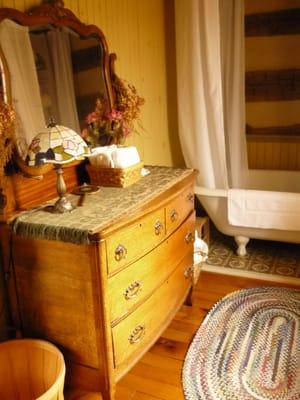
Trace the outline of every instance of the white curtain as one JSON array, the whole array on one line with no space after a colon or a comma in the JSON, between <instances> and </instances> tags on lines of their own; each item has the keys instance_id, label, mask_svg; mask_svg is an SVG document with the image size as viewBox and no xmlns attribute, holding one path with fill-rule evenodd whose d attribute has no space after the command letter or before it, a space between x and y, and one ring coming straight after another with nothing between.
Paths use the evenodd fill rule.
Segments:
<instances>
[{"instance_id":1,"label":"white curtain","mask_svg":"<svg viewBox=\"0 0 300 400\"><path fill-rule=\"evenodd\" d=\"M45 123L38 82L35 65L35 62L29 36L28 28L19 25L10 20L3 20L0 25L0 44L9 68L12 96L12 102L17 115L17 120L15 134L18 150L22 158L25 158L28 146L36 134L45 128Z\"/></svg>"},{"instance_id":2,"label":"white curtain","mask_svg":"<svg viewBox=\"0 0 300 400\"><path fill-rule=\"evenodd\" d=\"M54 74L54 84L56 89L56 93L58 113L59 114L57 123L73 129L75 131L79 133L80 129L79 125L74 86L72 65L70 44L69 37L69 33L62 30L52 30L47 33L47 38L52 58Z\"/></svg>"},{"instance_id":3,"label":"white curtain","mask_svg":"<svg viewBox=\"0 0 300 400\"><path fill-rule=\"evenodd\" d=\"M183 152L187 166L195 168L199 171L197 184L210 188L226 189L230 187L241 188L247 186L247 154L245 130L244 66L244 17L243 0L175 0L176 50L177 60L178 106L179 131Z\"/></svg>"},{"instance_id":4,"label":"white curtain","mask_svg":"<svg viewBox=\"0 0 300 400\"><path fill-rule=\"evenodd\" d=\"M30 38L34 53L36 62L36 67L44 113L47 125L52 117L58 124L59 120L59 115L57 105L57 100L55 80L54 77L53 64L50 53L46 33L31 33Z\"/></svg>"}]
</instances>

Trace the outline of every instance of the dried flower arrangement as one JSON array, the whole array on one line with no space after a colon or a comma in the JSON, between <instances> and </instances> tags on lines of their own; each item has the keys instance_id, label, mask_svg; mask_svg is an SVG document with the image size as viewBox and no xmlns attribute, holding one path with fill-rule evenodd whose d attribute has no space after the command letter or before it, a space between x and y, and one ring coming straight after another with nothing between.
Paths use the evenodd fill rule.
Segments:
<instances>
[{"instance_id":1,"label":"dried flower arrangement","mask_svg":"<svg viewBox=\"0 0 300 400\"><path fill-rule=\"evenodd\" d=\"M136 88L132 85L114 75L113 86L115 94L115 101L114 108L110 109L108 102L105 98L97 98L95 110L87 115L86 120L88 127L82 130L82 137L93 147L114 144L123 144L128 136L136 130L135 124L139 122L139 118L141 107L144 103L144 99L137 94Z\"/></svg>"},{"instance_id":2,"label":"dried flower arrangement","mask_svg":"<svg viewBox=\"0 0 300 400\"><path fill-rule=\"evenodd\" d=\"M10 158L12 154L13 144L14 124L15 120L15 113L11 105L7 104L2 100L0 100L0 182L4 175L4 168L6 164Z\"/></svg>"}]
</instances>

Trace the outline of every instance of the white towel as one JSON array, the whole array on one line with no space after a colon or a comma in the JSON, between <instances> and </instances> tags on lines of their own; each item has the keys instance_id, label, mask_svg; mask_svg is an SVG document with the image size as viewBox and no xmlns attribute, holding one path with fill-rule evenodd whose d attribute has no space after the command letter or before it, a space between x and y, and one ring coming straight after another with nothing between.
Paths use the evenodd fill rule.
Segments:
<instances>
[{"instance_id":1,"label":"white towel","mask_svg":"<svg viewBox=\"0 0 300 400\"><path fill-rule=\"evenodd\" d=\"M193 259L194 265L198 264L205 261L208 257L208 247L207 243L200 238L199 238L197 229L196 231L195 229L194 251L194 255Z\"/></svg>"},{"instance_id":2,"label":"white towel","mask_svg":"<svg viewBox=\"0 0 300 400\"><path fill-rule=\"evenodd\" d=\"M238 226L271 229L296 231L300 231L300 194L295 193L249 190L231 189L228 192L228 219L230 224Z\"/></svg>"},{"instance_id":3,"label":"white towel","mask_svg":"<svg viewBox=\"0 0 300 400\"><path fill-rule=\"evenodd\" d=\"M137 150L136 147L132 146L127 146L129 147L119 147L112 152L111 157L115 168L126 168L136 164L140 162L140 158Z\"/></svg>"},{"instance_id":4,"label":"white towel","mask_svg":"<svg viewBox=\"0 0 300 400\"><path fill-rule=\"evenodd\" d=\"M197 229L195 231L194 251L193 264L193 284L195 285L197 282L199 278L201 270L202 263L205 262L208 257L208 247L207 243L200 238L199 238Z\"/></svg>"},{"instance_id":5,"label":"white towel","mask_svg":"<svg viewBox=\"0 0 300 400\"><path fill-rule=\"evenodd\" d=\"M116 150L117 149L117 145L112 145L108 146L102 146L96 147L92 149L92 153L93 155L89 157L89 159L90 163L96 167L107 167L105 168L113 167L112 154L112 152Z\"/></svg>"}]
</instances>

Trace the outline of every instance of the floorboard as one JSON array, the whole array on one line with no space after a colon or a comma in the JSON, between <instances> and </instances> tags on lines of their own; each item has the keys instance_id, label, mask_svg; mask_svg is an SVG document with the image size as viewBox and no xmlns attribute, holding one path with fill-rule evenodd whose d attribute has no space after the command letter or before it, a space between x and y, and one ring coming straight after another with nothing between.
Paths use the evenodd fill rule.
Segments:
<instances>
[{"instance_id":1,"label":"floorboard","mask_svg":"<svg viewBox=\"0 0 300 400\"><path fill-rule=\"evenodd\" d=\"M155 344L134 367L131 371L120 380L117 386L116 400L184 400L181 383L181 374L184 358L191 340L205 316L212 306L225 295L234 291L246 288L260 286L286 286L293 287L293 285L289 285L251 279L242 277L214 274L207 272L202 272L194 291L192 307L183 305L169 326L160 338Z\"/></svg>"}]
</instances>

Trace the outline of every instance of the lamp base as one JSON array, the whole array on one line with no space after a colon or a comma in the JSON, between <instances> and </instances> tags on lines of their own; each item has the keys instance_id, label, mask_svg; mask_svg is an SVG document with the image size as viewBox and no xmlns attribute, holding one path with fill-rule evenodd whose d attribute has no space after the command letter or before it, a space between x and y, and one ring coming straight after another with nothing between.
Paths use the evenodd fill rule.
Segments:
<instances>
[{"instance_id":1,"label":"lamp base","mask_svg":"<svg viewBox=\"0 0 300 400\"><path fill-rule=\"evenodd\" d=\"M71 203L65 196L66 192L66 187L63 176L63 170L62 165L56 163L55 168L57 175L57 191L59 198L56 202L51 208L51 212L54 213L58 213L62 214L63 213L72 211L75 207Z\"/></svg>"},{"instance_id":2,"label":"lamp base","mask_svg":"<svg viewBox=\"0 0 300 400\"><path fill-rule=\"evenodd\" d=\"M74 208L75 210L75 206L73 206L69 200L64 196L61 196L56 202L51 209L51 212L54 213L60 213L71 212Z\"/></svg>"}]
</instances>

